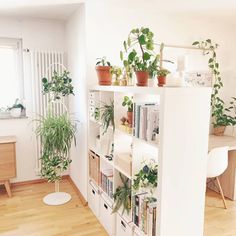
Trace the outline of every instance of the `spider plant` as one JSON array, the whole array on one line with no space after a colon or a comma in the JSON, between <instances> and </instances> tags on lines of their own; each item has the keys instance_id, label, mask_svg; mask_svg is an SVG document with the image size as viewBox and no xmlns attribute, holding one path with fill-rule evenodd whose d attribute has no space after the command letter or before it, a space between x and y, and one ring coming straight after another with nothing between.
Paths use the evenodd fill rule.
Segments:
<instances>
[{"instance_id":1,"label":"spider plant","mask_svg":"<svg viewBox=\"0 0 236 236\"><path fill-rule=\"evenodd\" d=\"M115 130L114 113L114 100L113 100L108 104L104 103L102 107L100 107L101 119L103 129L103 133L104 135L107 131L110 125L112 125L113 129L113 131Z\"/></svg>"},{"instance_id":2,"label":"spider plant","mask_svg":"<svg viewBox=\"0 0 236 236\"><path fill-rule=\"evenodd\" d=\"M40 137L42 145L42 153L41 162L42 160L41 176L45 178L50 182L53 182L61 179L61 173L66 170L67 170L71 161L69 158L69 152L73 139L75 140L76 124L72 121L67 113L61 114L63 115L57 116L54 115L49 111L45 117L41 116L38 120L38 126L37 124L36 134Z\"/></svg>"},{"instance_id":3,"label":"spider plant","mask_svg":"<svg viewBox=\"0 0 236 236\"><path fill-rule=\"evenodd\" d=\"M121 186L117 187L116 191L113 196L115 203L113 210L113 213L117 212L121 207L123 207L122 214L123 215L125 211L129 214L131 207L131 189L130 182L128 178L124 176L120 173L120 176L123 186Z\"/></svg>"}]
</instances>

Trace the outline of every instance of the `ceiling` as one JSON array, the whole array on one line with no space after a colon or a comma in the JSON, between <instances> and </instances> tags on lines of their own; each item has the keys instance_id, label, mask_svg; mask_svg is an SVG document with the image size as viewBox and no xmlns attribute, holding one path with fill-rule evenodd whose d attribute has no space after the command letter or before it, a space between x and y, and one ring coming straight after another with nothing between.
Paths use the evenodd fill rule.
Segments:
<instances>
[{"instance_id":1,"label":"ceiling","mask_svg":"<svg viewBox=\"0 0 236 236\"><path fill-rule=\"evenodd\" d=\"M32 17L46 19L65 20L76 11L81 3L85 1L81 0L39 0L41 1L35 0L0 0L0 16L21 17Z\"/></svg>"}]
</instances>

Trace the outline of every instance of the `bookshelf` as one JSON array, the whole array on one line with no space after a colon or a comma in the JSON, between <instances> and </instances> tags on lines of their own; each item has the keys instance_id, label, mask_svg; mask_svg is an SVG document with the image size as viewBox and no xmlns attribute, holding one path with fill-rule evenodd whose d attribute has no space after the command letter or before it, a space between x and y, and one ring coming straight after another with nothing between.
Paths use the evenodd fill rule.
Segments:
<instances>
[{"instance_id":1,"label":"bookshelf","mask_svg":"<svg viewBox=\"0 0 236 236\"><path fill-rule=\"evenodd\" d=\"M94 169L103 174L103 179L97 184L89 175L88 182L88 202L89 206L107 231L109 235L116 236L146 235L171 236L175 235L188 236L199 236L203 235L205 193L206 159L208 148L208 140L211 88L178 87L180 88L168 87L161 88L147 87L98 86L89 88L88 105L89 103L88 152L92 151L99 156L99 168ZM143 162L147 162L154 159L158 166L158 186L153 192L153 196L158 200L155 204L155 231L145 229L134 222L133 200L138 193L132 192L132 209L129 215L120 211L112 213L114 201L111 196L104 191L104 176L109 179L109 190L114 193L117 187L121 185L120 173L128 178L132 184L135 176L143 166ZM93 113L95 108L114 100L114 109L115 131L110 126L104 135L100 119L94 120ZM127 108L122 106L124 96L132 97L134 102L133 125L127 129L123 127L120 120L126 116ZM154 122L158 121L159 134L153 140L148 129ZM137 135L137 108L143 112L142 116L147 117L138 123L142 126L141 134ZM109 160L108 156L114 143L113 159ZM149 114L155 113L157 108L158 117ZM150 205L149 209L153 210Z\"/></svg>"}]
</instances>

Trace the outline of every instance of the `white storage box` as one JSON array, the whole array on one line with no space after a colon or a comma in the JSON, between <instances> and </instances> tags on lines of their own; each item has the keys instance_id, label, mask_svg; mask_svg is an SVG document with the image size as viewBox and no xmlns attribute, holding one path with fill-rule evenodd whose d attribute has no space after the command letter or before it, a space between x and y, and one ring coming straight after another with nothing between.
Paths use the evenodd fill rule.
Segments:
<instances>
[{"instance_id":1,"label":"white storage box","mask_svg":"<svg viewBox=\"0 0 236 236\"><path fill-rule=\"evenodd\" d=\"M91 181L90 184L88 186L88 205L93 212L98 218L99 216L99 210L100 200L100 196L98 190L95 185Z\"/></svg>"},{"instance_id":2,"label":"white storage box","mask_svg":"<svg viewBox=\"0 0 236 236\"><path fill-rule=\"evenodd\" d=\"M132 227L130 227L128 223L118 214L116 214L116 235L119 236L132 236Z\"/></svg>"},{"instance_id":3,"label":"white storage box","mask_svg":"<svg viewBox=\"0 0 236 236\"><path fill-rule=\"evenodd\" d=\"M116 215L112 214L112 209L110 205L101 197L100 200L100 218L99 218L101 223L109 235L109 236L113 236L114 234L115 228L114 230L115 224L115 216Z\"/></svg>"}]
</instances>

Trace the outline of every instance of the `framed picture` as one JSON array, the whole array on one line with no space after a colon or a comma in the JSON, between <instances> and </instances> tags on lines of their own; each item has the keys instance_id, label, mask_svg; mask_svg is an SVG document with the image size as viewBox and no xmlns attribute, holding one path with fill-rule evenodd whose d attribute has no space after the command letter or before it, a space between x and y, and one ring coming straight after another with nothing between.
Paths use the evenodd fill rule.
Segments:
<instances>
[{"instance_id":1,"label":"framed picture","mask_svg":"<svg viewBox=\"0 0 236 236\"><path fill-rule=\"evenodd\" d=\"M186 85L190 87L212 87L212 83L213 79L212 73L208 71L202 71L200 72L194 71L192 72L185 72L185 77L184 75Z\"/></svg>"}]
</instances>

